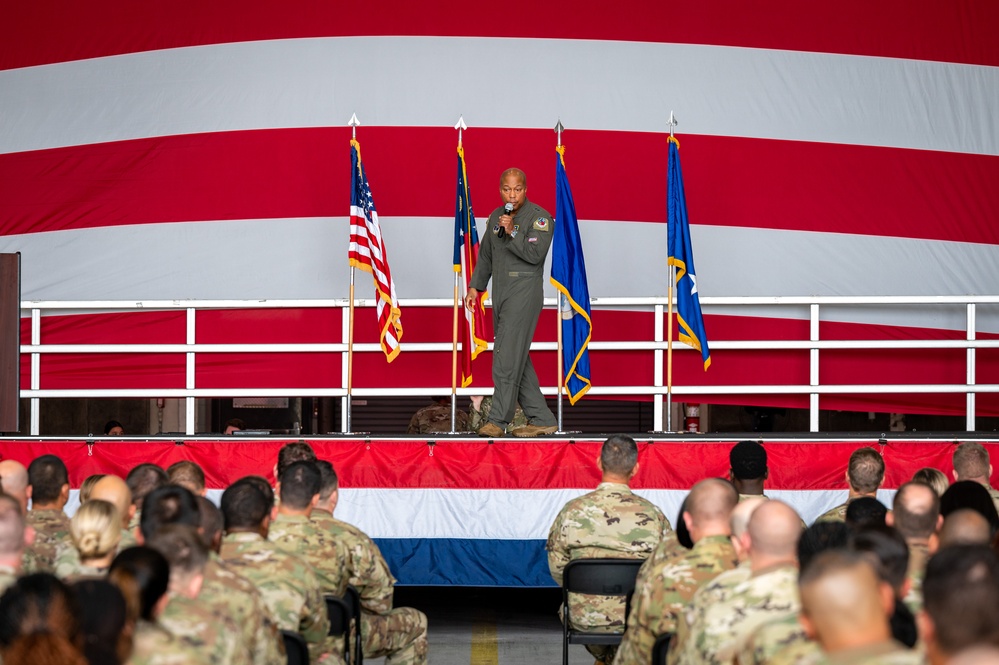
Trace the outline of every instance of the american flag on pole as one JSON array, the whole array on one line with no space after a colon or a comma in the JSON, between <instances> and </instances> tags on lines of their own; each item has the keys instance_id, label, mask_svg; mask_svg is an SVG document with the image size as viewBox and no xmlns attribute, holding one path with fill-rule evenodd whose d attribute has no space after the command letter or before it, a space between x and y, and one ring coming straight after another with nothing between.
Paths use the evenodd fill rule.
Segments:
<instances>
[{"instance_id":1,"label":"american flag on pole","mask_svg":"<svg viewBox=\"0 0 999 665\"><path fill-rule=\"evenodd\" d=\"M361 159L359 143L352 138L351 144L352 178L350 220L349 261L351 266L359 268L372 274L375 286L377 303L376 307L382 348L389 363L400 353L400 342L403 332L400 309L388 262L386 249L382 238L372 194Z\"/></svg>"},{"instance_id":2,"label":"american flag on pole","mask_svg":"<svg viewBox=\"0 0 999 665\"><path fill-rule=\"evenodd\" d=\"M463 149L460 144L457 149L458 162L457 188L455 213L454 272L461 272L459 300L463 302L468 290L478 257L479 243L468 183ZM472 382L472 369L471 364L481 351L487 349L487 342L484 338L485 323L483 303L487 295L483 294L474 310L470 312L462 306L465 322L462 326L462 345L461 386L467 388Z\"/></svg>"}]
</instances>

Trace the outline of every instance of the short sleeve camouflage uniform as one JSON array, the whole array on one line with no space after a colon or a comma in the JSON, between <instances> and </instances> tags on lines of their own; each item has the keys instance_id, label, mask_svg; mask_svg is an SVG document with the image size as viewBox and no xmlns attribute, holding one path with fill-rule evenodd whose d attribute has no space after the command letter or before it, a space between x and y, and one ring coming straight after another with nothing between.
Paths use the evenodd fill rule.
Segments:
<instances>
[{"instance_id":1,"label":"short sleeve camouflage uniform","mask_svg":"<svg viewBox=\"0 0 999 665\"><path fill-rule=\"evenodd\" d=\"M250 581L259 589L264 602L281 629L300 633L309 645L310 662L319 663L325 654L331 651L329 632L329 620L316 573L308 563L265 539L257 533L233 533L225 537L220 555L230 568Z\"/></svg>"},{"instance_id":2,"label":"short sleeve camouflage uniform","mask_svg":"<svg viewBox=\"0 0 999 665\"><path fill-rule=\"evenodd\" d=\"M677 618L699 588L726 570L734 569L738 562L734 548L726 535L704 537L690 550L683 549L677 556L658 565L649 570L644 582L635 592L625 634L614 661L615 665L644 665L650 662L655 641L660 635L676 632Z\"/></svg>"},{"instance_id":3,"label":"short sleeve camouflage uniform","mask_svg":"<svg viewBox=\"0 0 999 665\"><path fill-rule=\"evenodd\" d=\"M626 484L608 483L599 483L596 490L568 502L555 519L548 536L547 547L549 567L553 579L561 586L563 571L571 560L591 558L647 558L671 527L668 520L658 507L632 492ZM614 632L623 629L625 618L625 599L621 597L569 594L570 622L574 627L596 632L603 630ZM613 658L615 649L601 646L587 646L588 650L595 656L609 663Z\"/></svg>"},{"instance_id":4,"label":"short sleeve camouflage uniform","mask_svg":"<svg viewBox=\"0 0 999 665\"><path fill-rule=\"evenodd\" d=\"M364 657L369 658L385 657L388 665L419 665L427 661L427 619L424 613L409 607L393 607L393 600L395 579L376 544L362 531L355 526L337 519L328 511L315 509L309 517L319 528L331 534L333 538L346 552L349 575L348 582L358 590L362 607L361 626Z\"/></svg>"}]
</instances>

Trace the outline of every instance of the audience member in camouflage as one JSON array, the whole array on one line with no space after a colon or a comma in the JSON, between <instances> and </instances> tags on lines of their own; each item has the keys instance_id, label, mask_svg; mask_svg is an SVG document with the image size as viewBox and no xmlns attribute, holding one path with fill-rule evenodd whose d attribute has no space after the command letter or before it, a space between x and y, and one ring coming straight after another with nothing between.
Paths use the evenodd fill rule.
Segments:
<instances>
[{"instance_id":1,"label":"audience member in camouflage","mask_svg":"<svg viewBox=\"0 0 999 665\"><path fill-rule=\"evenodd\" d=\"M451 431L451 398L447 396L433 397L434 404L423 407L416 412L411 419L407 430L407 434L446 433ZM470 431L468 414L459 409L455 414L455 431L466 432Z\"/></svg>"},{"instance_id":2,"label":"audience member in camouflage","mask_svg":"<svg viewBox=\"0 0 999 665\"><path fill-rule=\"evenodd\" d=\"M654 644L659 635L676 633L677 618L699 588L724 571L735 568L738 562L729 534L729 517L738 500L738 494L730 483L717 479L707 479L695 485L685 501L686 510L681 514L695 544L691 550L682 549L676 557L652 568L635 591L624 637L615 657L615 665L643 665L650 661Z\"/></svg>"},{"instance_id":3,"label":"audience member in camouflage","mask_svg":"<svg viewBox=\"0 0 999 665\"><path fill-rule=\"evenodd\" d=\"M895 528L905 539L909 552L909 563L907 572L908 588L904 601L914 615L921 607L921 593L922 579L927 561L931 553L936 551L938 543L938 533L944 521L940 514L940 499L933 488L922 483L910 482L902 485L897 492L893 500L893 510L886 518L886 522Z\"/></svg>"},{"instance_id":4,"label":"audience member in camouflage","mask_svg":"<svg viewBox=\"0 0 999 665\"><path fill-rule=\"evenodd\" d=\"M56 550L60 543L67 541L69 537L69 520L63 511L69 497L69 483L67 470L63 462L55 455L43 455L32 461L28 468L28 494L32 500L32 508L28 513L28 524L35 529L35 540L30 549L32 553L33 570L50 572L54 569Z\"/></svg>"},{"instance_id":5,"label":"audience member in camouflage","mask_svg":"<svg viewBox=\"0 0 999 665\"><path fill-rule=\"evenodd\" d=\"M287 467L280 477L280 500L279 513L270 526L268 539L287 550L304 558L318 572L322 593L341 596L345 593L349 576L346 548L335 540L331 534L309 519L314 506L318 502L321 479L319 471L314 462L295 462Z\"/></svg>"},{"instance_id":6,"label":"audience member in camouflage","mask_svg":"<svg viewBox=\"0 0 999 665\"><path fill-rule=\"evenodd\" d=\"M471 431L476 431L488 422L493 400L492 396L472 396L469 411L469 422L468 426ZM529 423L527 418L518 403L515 409L515 413L513 418L506 428L508 432L518 428L526 427Z\"/></svg>"},{"instance_id":7,"label":"audience member in camouflage","mask_svg":"<svg viewBox=\"0 0 999 665\"><path fill-rule=\"evenodd\" d=\"M4 494L0 494L0 594L12 585L21 573L23 557L26 547L25 535L26 525L25 517L22 513L20 503L14 498Z\"/></svg>"},{"instance_id":8,"label":"audience member in camouflage","mask_svg":"<svg viewBox=\"0 0 999 665\"><path fill-rule=\"evenodd\" d=\"M632 493L628 484L638 470L637 445L629 436L614 436L604 442L598 464L602 474L602 481L594 491L568 502L556 518L550 530L547 542L549 569L555 581L561 585L563 571L571 560L591 558L647 558L671 527L663 512L652 503ZM618 632L624 627L625 599L621 597L571 594L569 600L571 625L584 630ZM609 664L613 659L616 648L600 645L586 647L595 657Z\"/></svg>"},{"instance_id":9,"label":"audience member in camouflage","mask_svg":"<svg viewBox=\"0 0 999 665\"><path fill-rule=\"evenodd\" d=\"M910 650L893 640L888 615L894 593L890 585L880 580L869 557L862 553L839 550L831 550L818 555L802 573L800 580L801 620L807 633L818 641L825 653L823 662L864 665L916 665L923 662L924 655L917 650Z\"/></svg>"},{"instance_id":10,"label":"audience member in camouflage","mask_svg":"<svg viewBox=\"0 0 999 665\"><path fill-rule=\"evenodd\" d=\"M141 514L145 498L155 490L168 484L169 480L167 473L160 467L151 463L142 463L130 470L125 479L131 494L135 511L127 526L131 530L138 528L141 523Z\"/></svg>"},{"instance_id":11,"label":"audience member in camouflage","mask_svg":"<svg viewBox=\"0 0 999 665\"><path fill-rule=\"evenodd\" d=\"M240 639L241 630L231 615L218 611L211 603L205 602L201 595L204 579L204 570L208 560L208 552L195 527L182 524L168 524L157 529L148 542L150 547L160 552L169 562L169 600L159 619L160 623L173 634L189 639L203 651L209 653L212 663L248 665L252 662L249 645Z\"/></svg>"},{"instance_id":12,"label":"audience member in camouflage","mask_svg":"<svg viewBox=\"0 0 999 665\"><path fill-rule=\"evenodd\" d=\"M765 501L752 513L747 529L750 575L746 580L727 589L727 593L706 597L698 591L688 610L694 617L681 650L676 653L676 662L683 664L705 663L716 664L731 662L740 651L751 634L770 619L798 611L800 606L797 585L796 545L801 532L800 517L782 501ZM707 593L711 584L702 589Z\"/></svg>"},{"instance_id":13,"label":"audience member in camouflage","mask_svg":"<svg viewBox=\"0 0 999 665\"><path fill-rule=\"evenodd\" d=\"M28 496L28 487L29 481L27 468L18 461L11 459L0 460L0 487L3 493L15 499L19 504L22 514L27 514Z\"/></svg>"},{"instance_id":14,"label":"audience member in camouflage","mask_svg":"<svg viewBox=\"0 0 999 665\"><path fill-rule=\"evenodd\" d=\"M847 508L854 499L862 497L869 497L877 499L877 491L884 482L885 472L885 463L879 452L870 447L863 447L854 451L850 456L846 473L846 479L849 489L847 502L828 510L815 521L845 521Z\"/></svg>"},{"instance_id":15,"label":"audience member in camouflage","mask_svg":"<svg viewBox=\"0 0 999 665\"><path fill-rule=\"evenodd\" d=\"M326 461L316 461L321 476L320 499L309 518L321 528L330 533L338 544L343 545L347 555L349 575L348 583L358 589L362 608L361 622L363 655L367 658L385 657L389 665L418 665L427 661L427 616L417 609L408 607L393 607L394 579L378 547L364 532L352 525L334 518L334 513L338 499L338 480L332 465Z\"/></svg>"},{"instance_id":16,"label":"audience member in camouflage","mask_svg":"<svg viewBox=\"0 0 999 665\"><path fill-rule=\"evenodd\" d=\"M785 663L795 662L797 658L811 657L822 652L818 644L808 639L797 613L790 613L779 618L769 621L758 628L744 645L738 657L739 665L768 665L775 662L778 657Z\"/></svg>"},{"instance_id":17,"label":"audience member in camouflage","mask_svg":"<svg viewBox=\"0 0 999 665\"><path fill-rule=\"evenodd\" d=\"M986 488L998 512L999 510L999 492L991 486L990 481L992 470L988 453L980 443L974 442L966 442L957 446L952 456L955 481L971 481L978 482Z\"/></svg>"},{"instance_id":18,"label":"audience member in camouflage","mask_svg":"<svg viewBox=\"0 0 999 665\"><path fill-rule=\"evenodd\" d=\"M241 640L249 649L254 665L282 665L285 661L283 641L275 620L265 605L258 589L249 581L228 569L213 551L208 553L208 559L203 571L203 583L198 596L199 602L233 619L240 630ZM144 510L141 515L140 530L144 539L151 538L167 524L183 524L196 529L200 527L200 517L197 498L188 489L167 484L154 490L144 500Z\"/></svg>"},{"instance_id":19,"label":"audience member in camouflage","mask_svg":"<svg viewBox=\"0 0 999 665\"><path fill-rule=\"evenodd\" d=\"M225 491L221 500L227 532L222 545L221 558L234 570L255 584L272 615L277 619L279 629L299 632L309 645L310 661L318 664L329 651L329 620L315 571L302 559L267 541L266 537L272 504L252 483L236 482Z\"/></svg>"}]
</instances>

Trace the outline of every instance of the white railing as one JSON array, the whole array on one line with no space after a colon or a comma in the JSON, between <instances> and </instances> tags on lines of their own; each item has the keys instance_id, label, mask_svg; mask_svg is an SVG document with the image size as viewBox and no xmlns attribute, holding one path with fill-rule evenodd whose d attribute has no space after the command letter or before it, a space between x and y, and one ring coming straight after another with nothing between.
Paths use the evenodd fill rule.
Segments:
<instances>
[{"instance_id":1,"label":"white railing","mask_svg":"<svg viewBox=\"0 0 999 665\"><path fill-rule=\"evenodd\" d=\"M30 399L30 434L38 435L41 398L185 398L186 431L189 435L195 432L195 402L196 398L245 397L344 397L347 393L347 360L348 316L343 315L339 342L324 343L244 344L195 344L197 311L214 309L305 308L349 308L349 300L260 300L22 301L21 309L31 314L31 343L20 347L31 359L30 388L21 390L21 397ZM810 431L818 432L820 395L828 394L965 394L966 430L975 430L975 395L999 392L999 384L976 383L977 349L999 349L999 340L977 340L977 308L982 305L999 305L999 296L781 297L701 297L702 306L713 313L724 313L725 308L766 307L809 307L809 340L741 340L711 341L712 350L809 350L809 383L780 385L673 385L670 397L689 395L738 395L809 394ZM77 354L134 353L177 353L186 355L186 381L183 389L40 389L42 354ZM284 353L343 353L340 384L326 388L276 388L204 389L195 386L195 358L198 353ZM820 351L836 349L966 349L966 382L952 384L822 384L819 375ZM822 340L819 335L820 312L825 308L867 306L966 307L965 340ZM41 344L42 312L87 312L171 310L186 310L186 339L184 343L150 344ZM592 298L591 308L650 311L654 313L654 338L647 341L593 341L589 347L594 354L604 351L650 351L654 359L652 385L613 386L597 385L590 390L590 395L652 395L654 403L654 429L663 430L664 400L668 396L665 383L666 319L666 297L628 298ZM450 391L450 386L429 386L416 388L353 388L352 396L428 396ZM404 344L405 352L450 351L453 344L449 341ZM443 299L401 300L402 308L421 307L451 308L452 301ZM382 353L377 343L353 344L355 353ZM552 371L552 384L541 388L546 395L557 395L557 373ZM533 343L532 350L556 350L556 342ZM480 387L457 390L460 395L481 394L489 390ZM374 300L357 300L357 307L374 307ZM683 344L673 344L676 351L691 351ZM555 306L555 299L546 299L545 306Z\"/></svg>"}]
</instances>

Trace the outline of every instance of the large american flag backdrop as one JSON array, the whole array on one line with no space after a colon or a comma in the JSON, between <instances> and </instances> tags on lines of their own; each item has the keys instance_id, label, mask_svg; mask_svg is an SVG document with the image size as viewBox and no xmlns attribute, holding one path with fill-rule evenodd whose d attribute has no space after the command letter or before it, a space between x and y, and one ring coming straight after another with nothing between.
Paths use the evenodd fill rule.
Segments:
<instances>
[{"instance_id":1,"label":"large american flag backdrop","mask_svg":"<svg viewBox=\"0 0 999 665\"><path fill-rule=\"evenodd\" d=\"M972 1L715 2L551 3L511 0L498 7L480 3L202 2L9 0L0 11L0 250L22 252L24 299L85 300L338 298L346 296L350 117L356 112L370 178L377 183L381 224L400 298L450 297L455 118L465 115L469 180L484 210L500 201L493 188L502 169L516 164L529 174L531 198L552 210L556 186L551 160L556 120L564 122L592 297L666 295L666 122L671 110L678 116L700 295L935 295L999 294L999 3ZM42 362L42 388L183 388L184 354L86 357L66 354ZM197 387L325 387L340 374L340 355L198 355ZM340 334L339 311L208 312L198 319L198 342L322 342ZM963 350L904 353L823 352L823 382L964 382ZM46 317L43 342L182 342L185 328L183 311L134 314ZM949 311L845 309L823 323L823 338L963 337L964 309ZM718 350L706 375L695 353L679 354L673 383L806 383L808 355ZM357 358L355 387L450 385L447 354L403 354L389 367L379 353ZM709 339L808 339L804 313L732 317L705 309ZM962 412L964 396L824 396L825 408ZM652 314L596 310L593 337L652 339ZM652 364L594 352L594 385L651 383ZM450 310L408 309L406 342L450 339ZM978 382L999 382L999 352L980 350ZM981 337L999 334L999 313L983 307L977 319ZM537 339L555 339L555 312L545 312ZM377 325L358 321L357 342L377 342ZM487 355L476 363L476 385L490 386ZM999 398L983 395L978 415L999 414ZM805 395L754 399L805 407ZM540 354L534 362L555 368L554 354Z\"/></svg>"}]
</instances>

